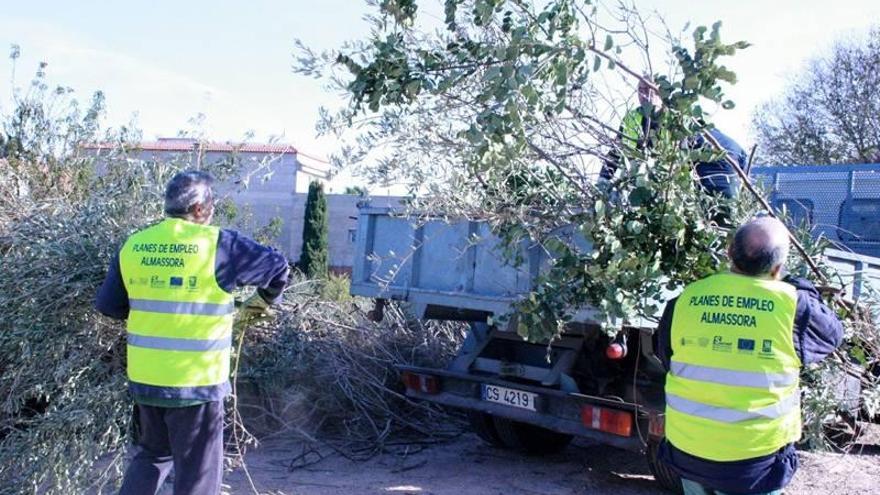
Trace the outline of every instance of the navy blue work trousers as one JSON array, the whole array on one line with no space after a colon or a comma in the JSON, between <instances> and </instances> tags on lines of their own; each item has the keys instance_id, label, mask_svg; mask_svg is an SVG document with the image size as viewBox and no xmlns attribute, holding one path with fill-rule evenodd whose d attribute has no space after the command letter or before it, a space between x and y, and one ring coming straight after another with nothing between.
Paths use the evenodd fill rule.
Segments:
<instances>
[{"instance_id":1,"label":"navy blue work trousers","mask_svg":"<svg viewBox=\"0 0 880 495\"><path fill-rule=\"evenodd\" d=\"M223 401L214 401L194 406L174 408L158 407L140 404L138 416L140 429L138 444L140 450L133 459L126 472L120 495L155 495L164 482L173 467L174 471L173 488L174 495L215 495L220 493L223 464Z\"/></svg>"}]
</instances>

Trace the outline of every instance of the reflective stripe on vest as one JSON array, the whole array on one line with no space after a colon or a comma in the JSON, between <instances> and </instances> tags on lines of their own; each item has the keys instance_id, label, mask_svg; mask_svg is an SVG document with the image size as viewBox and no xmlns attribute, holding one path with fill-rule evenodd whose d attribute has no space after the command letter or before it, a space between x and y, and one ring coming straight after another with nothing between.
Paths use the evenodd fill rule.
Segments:
<instances>
[{"instance_id":1,"label":"reflective stripe on vest","mask_svg":"<svg viewBox=\"0 0 880 495\"><path fill-rule=\"evenodd\" d=\"M690 400L671 394L666 394L666 403L668 407L683 413L725 423L736 423L758 419L776 419L799 409L800 405L799 394L793 394L778 402L769 406L749 411L743 411L735 409L717 407Z\"/></svg>"},{"instance_id":2,"label":"reflective stripe on vest","mask_svg":"<svg viewBox=\"0 0 880 495\"><path fill-rule=\"evenodd\" d=\"M130 308L134 310L149 312L165 313L172 314L183 314L213 316L219 316L233 314L235 310L233 303L222 304L218 304L195 302L184 302L136 299L130 299Z\"/></svg>"},{"instance_id":3,"label":"reflective stripe on vest","mask_svg":"<svg viewBox=\"0 0 880 495\"><path fill-rule=\"evenodd\" d=\"M231 335L221 339L206 340L200 339L189 339L146 336L129 333L127 336L127 345L146 348L183 351L212 351L225 350L231 347L232 343Z\"/></svg>"},{"instance_id":4,"label":"reflective stripe on vest","mask_svg":"<svg viewBox=\"0 0 880 495\"><path fill-rule=\"evenodd\" d=\"M666 432L668 440L679 449L699 458L722 462L742 460L770 454L799 438L801 425L798 390L800 362L794 347L792 332L797 302L796 289L787 283L724 272L688 285L676 301L671 332L672 361L666 379Z\"/></svg>"},{"instance_id":5,"label":"reflective stripe on vest","mask_svg":"<svg viewBox=\"0 0 880 495\"><path fill-rule=\"evenodd\" d=\"M132 392L158 398L201 399L220 400L228 391L229 368L234 310L233 297L219 286L215 274L217 244L220 232L218 228L189 222L181 219L170 218L130 236L120 252L120 268L129 298L130 311L127 326L128 375Z\"/></svg>"},{"instance_id":6,"label":"reflective stripe on vest","mask_svg":"<svg viewBox=\"0 0 880 495\"><path fill-rule=\"evenodd\" d=\"M717 383L726 385L762 388L779 388L786 387L796 384L799 377L799 373L781 373L738 371L715 367L703 366L672 361L670 368L670 373L675 376L692 380Z\"/></svg>"}]
</instances>

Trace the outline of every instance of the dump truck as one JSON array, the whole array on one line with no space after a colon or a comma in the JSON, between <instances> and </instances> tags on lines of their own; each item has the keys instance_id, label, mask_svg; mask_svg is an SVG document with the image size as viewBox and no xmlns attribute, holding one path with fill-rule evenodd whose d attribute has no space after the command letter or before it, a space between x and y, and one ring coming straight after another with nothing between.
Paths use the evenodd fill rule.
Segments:
<instances>
[{"instance_id":1,"label":"dump truck","mask_svg":"<svg viewBox=\"0 0 880 495\"><path fill-rule=\"evenodd\" d=\"M618 335L610 338L601 328L595 307L579 307L562 336L550 343L527 343L514 330L515 304L533 290L536 278L547 268L552 256L541 245L523 241L513 249L505 249L486 222L407 214L389 207L374 207L367 204L360 206L350 293L377 300L377 310L387 301L399 301L414 318L469 322L469 331L457 355L444 368L399 367L409 397L465 410L473 431L488 444L540 454L562 450L576 436L624 449L644 453L655 479L668 490L680 491L680 479L657 458L657 449L664 435L664 370L656 352L655 326L650 318L621 325ZM826 250L824 258L838 269L849 297L861 295L866 279L880 280L880 259L836 249ZM852 410L858 409L859 376L844 376L837 397ZM587 252L591 245L571 227L555 232L561 242Z\"/></svg>"}]
</instances>

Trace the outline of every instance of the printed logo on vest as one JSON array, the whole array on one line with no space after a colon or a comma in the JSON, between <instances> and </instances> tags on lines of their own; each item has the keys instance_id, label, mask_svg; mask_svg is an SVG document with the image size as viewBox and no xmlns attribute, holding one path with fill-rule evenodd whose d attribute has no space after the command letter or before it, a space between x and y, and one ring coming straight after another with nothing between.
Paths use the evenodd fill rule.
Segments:
<instances>
[{"instance_id":1,"label":"printed logo on vest","mask_svg":"<svg viewBox=\"0 0 880 495\"><path fill-rule=\"evenodd\" d=\"M755 341L751 339L747 339L739 338L737 344L737 349L739 353L746 354L750 354L754 352L755 348Z\"/></svg>"},{"instance_id":2,"label":"printed logo on vest","mask_svg":"<svg viewBox=\"0 0 880 495\"><path fill-rule=\"evenodd\" d=\"M772 345L772 340L768 339L763 339L762 342L761 349L759 353L760 358L770 359L774 359Z\"/></svg>"},{"instance_id":3,"label":"printed logo on vest","mask_svg":"<svg viewBox=\"0 0 880 495\"><path fill-rule=\"evenodd\" d=\"M156 289L160 289L165 288L165 284L166 284L165 280L157 275L153 275L150 279L150 287Z\"/></svg>"},{"instance_id":4,"label":"printed logo on vest","mask_svg":"<svg viewBox=\"0 0 880 495\"><path fill-rule=\"evenodd\" d=\"M729 341L727 342L724 341L723 336L719 335L715 335L713 339L712 348L713 351L724 352L732 352L733 343Z\"/></svg>"},{"instance_id":5,"label":"printed logo on vest","mask_svg":"<svg viewBox=\"0 0 880 495\"><path fill-rule=\"evenodd\" d=\"M692 346L698 346L703 348L707 347L710 341L708 337L701 336L699 337L689 336L685 336L680 339L681 347Z\"/></svg>"},{"instance_id":6,"label":"printed logo on vest","mask_svg":"<svg viewBox=\"0 0 880 495\"><path fill-rule=\"evenodd\" d=\"M177 277L173 276L169 278L169 286L172 288L182 288L183 286L183 278L181 277Z\"/></svg>"}]
</instances>

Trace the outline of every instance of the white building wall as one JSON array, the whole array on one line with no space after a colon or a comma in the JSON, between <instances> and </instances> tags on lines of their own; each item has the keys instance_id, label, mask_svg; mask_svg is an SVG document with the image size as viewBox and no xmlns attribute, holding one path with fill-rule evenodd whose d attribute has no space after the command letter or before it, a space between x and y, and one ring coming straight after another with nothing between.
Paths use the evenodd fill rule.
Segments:
<instances>
[{"instance_id":1,"label":"white building wall","mask_svg":"<svg viewBox=\"0 0 880 495\"><path fill-rule=\"evenodd\" d=\"M218 200L232 199L239 213L231 226L250 236L276 218L282 219L282 226L280 234L273 244L281 250L292 263L298 262L301 254L305 207L308 185L313 180L321 180L303 172L294 153L272 154L260 152L240 152L236 156L240 163L241 179L218 182L215 186L215 194ZM332 268L343 271L350 269L353 263L357 227L358 203L365 199L357 195L327 194L328 220L329 263ZM209 151L200 156L194 151L166 151L144 150L139 157L144 160L174 162L180 165L195 168L230 158L231 153ZM399 206L401 198L388 196L370 196L371 206Z\"/></svg>"},{"instance_id":2,"label":"white building wall","mask_svg":"<svg viewBox=\"0 0 880 495\"><path fill-rule=\"evenodd\" d=\"M274 244L289 257L295 252L292 247L302 233L295 234L296 227L291 220L291 212L295 210L295 199L299 169L295 153L275 154L252 152L241 152L234 155L240 166L239 177L231 181L219 181L214 187L217 200L231 199L237 207L238 214L231 225L248 235L269 224L276 217L282 220L281 231ZM145 150L141 152L140 158L146 160L186 163L194 168L230 159L233 155L229 153L209 151L200 156L196 152L162 151Z\"/></svg>"}]
</instances>

